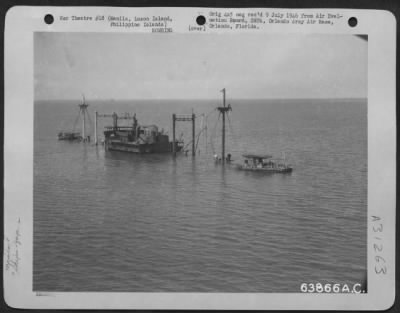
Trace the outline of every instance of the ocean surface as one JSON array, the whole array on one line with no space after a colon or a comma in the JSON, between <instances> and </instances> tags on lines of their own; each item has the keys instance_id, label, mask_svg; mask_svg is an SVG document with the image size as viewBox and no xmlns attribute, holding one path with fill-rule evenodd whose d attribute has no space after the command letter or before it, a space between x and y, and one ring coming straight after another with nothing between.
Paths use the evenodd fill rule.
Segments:
<instances>
[{"instance_id":1,"label":"ocean surface","mask_svg":"<svg viewBox=\"0 0 400 313\"><path fill-rule=\"evenodd\" d=\"M295 168L292 174L264 174L240 171L229 165L221 166L213 162L213 153L221 153L221 121L215 108L221 101L162 101L88 101L91 118L86 124L93 140L89 143L57 141L57 131L79 129L77 101L36 102L34 121L34 237L33 291L191 292L300 292L301 283L362 283L366 280L367 242L367 100L230 100L233 109L227 120L227 151L237 163L244 152L269 153L279 157L283 155ZM124 112L136 113L140 124L157 124L172 136L172 113L191 114L193 109L196 116L196 132L208 125L198 138L196 157L179 155L174 159L170 154L156 155L138 155L104 150L102 145L95 146L93 138L94 110L101 113ZM191 139L191 124L178 122L176 134L188 143ZM111 118L99 120L100 139L104 125L111 125Z\"/></svg>"}]
</instances>

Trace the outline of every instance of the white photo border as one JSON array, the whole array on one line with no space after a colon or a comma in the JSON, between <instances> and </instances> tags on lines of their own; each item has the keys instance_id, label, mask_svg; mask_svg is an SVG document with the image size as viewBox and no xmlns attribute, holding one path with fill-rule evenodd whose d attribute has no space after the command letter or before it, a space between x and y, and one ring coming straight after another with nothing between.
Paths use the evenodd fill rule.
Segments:
<instances>
[{"instance_id":1,"label":"white photo border","mask_svg":"<svg viewBox=\"0 0 400 313\"><path fill-rule=\"evenodd\" d=\"M197 16L208 12L210 8L131 8L97 7L31 7L17 6L7 12L5 27L5 65L4 188L4 292L5 300L9 306L17 308L99 309L172 309L287 310L383 310L393 305L395 296L395 224L396 190L396 23L394 15L388 11L337 9L263 9L264 11L285 12L316 12L342 14L345 18L329 27L314 25L299 27L295 25L274 25L256 31L272 33L368 34L368 292L364 294L309 294L295 293L130 293L108 292L59 292L39 293L32 291L33 268L33 115L34 85L33 80L34 32L134 32L143 30L129 29L111 29L107 25L84 22L44 24L43 16L50 13L57 19L61 15L82 15L113 14L170 15L173 20L172 26L175 33L188 33L188 25L193 25ZM12 273L7 267L7 238L16 238L20 242L18 250L19 265L17 273ZM356 28L348 27L347 19L356 16L359 22ZM258 9L211 9L215 11L250 11ZM383 245L377 249L375 239L378 235ZM379 273L383 260L385 264L385 274ZM251 32L251 30L234 30L238 32ZM209 32L225 33L218 29Z\"/></svg>"}]
</instances>

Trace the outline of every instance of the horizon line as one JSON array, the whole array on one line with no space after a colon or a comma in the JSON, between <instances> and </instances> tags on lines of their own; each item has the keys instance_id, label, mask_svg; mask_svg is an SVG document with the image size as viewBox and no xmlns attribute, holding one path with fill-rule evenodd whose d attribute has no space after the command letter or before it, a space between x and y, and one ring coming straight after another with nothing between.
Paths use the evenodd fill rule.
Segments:
<instances>
[{"instance_id":1,"label":"horizon line","mask_svg":"<svg viewBox=\"0 0 400 313\"><path fill-rule=\"evenodd\" d=\"M115 102L120 101L189 101L214 101L216 100L221 101L221 98L194 98L196 99L190 98L121 98L117 99L113 98L92 98L92 101L111 101ZM368 99L368 97L308 97L301 97L297 98L293 97L284 98L280 97L278 98L227 98L226 102L230 101L243 100L353 100ZM82 101L82 98L57 99L34 99L34 102L39 101L47 102L54 101ZM91 102L90 98L86 98L86 102Z\"/></svg>"}]
</instances>

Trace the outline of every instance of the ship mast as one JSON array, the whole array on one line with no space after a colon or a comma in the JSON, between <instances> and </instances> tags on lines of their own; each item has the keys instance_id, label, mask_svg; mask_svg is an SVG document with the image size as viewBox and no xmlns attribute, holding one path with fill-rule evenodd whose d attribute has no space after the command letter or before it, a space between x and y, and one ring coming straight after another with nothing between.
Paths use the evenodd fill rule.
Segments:
<instances>
[{"instance_id":1,"label":"ship mast","mask_svg":"<svg viewBox=\"0 0 400 313\"><path fill-rule=\"evenodd\" d=\"M225 114L229 111L231 111L231 106L229 103L227 107L226 104L226 92L225 88L220 91L223 93L223 106L217 108L222 115L222 162L225 163Z\"/></svg>"},{"instance_id":2,"label":"ship mast","mask_svg":"<svg viewBox=\"0 0 400 313\"><path fill-rule=\"evenodd\" d=\"M82 138L85 142L86 138L86 121L87 107L89 106L85 101L85 97L82 93L83 101L82 103L78 105L80 109L80 114L81 112L83 117L82 120Z\"/></svg>"}]
</instances>

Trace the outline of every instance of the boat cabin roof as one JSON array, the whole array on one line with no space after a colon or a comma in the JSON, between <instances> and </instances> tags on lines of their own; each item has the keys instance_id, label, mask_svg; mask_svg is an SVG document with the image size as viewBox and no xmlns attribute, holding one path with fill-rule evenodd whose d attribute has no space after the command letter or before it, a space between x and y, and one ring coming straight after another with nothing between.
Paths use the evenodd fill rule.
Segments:
<instances>
[{"instance_id":1,"label":"boat cabin roof","mask_svg":"<svg viewBox=\"0 0 400 313\"><path fill-rule=\"evenodd\" d=\"M272 158L272 155L260 154L244 154L243 156L244 158L253 159L268 159Z\"/></svg>"}]
</instances>

